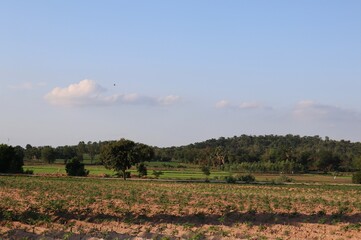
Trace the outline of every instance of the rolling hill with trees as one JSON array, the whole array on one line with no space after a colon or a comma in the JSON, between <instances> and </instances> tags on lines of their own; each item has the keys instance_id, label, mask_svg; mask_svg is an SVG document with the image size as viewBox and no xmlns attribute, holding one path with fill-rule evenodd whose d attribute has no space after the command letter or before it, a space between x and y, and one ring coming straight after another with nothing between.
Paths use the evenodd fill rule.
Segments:
<instances>
[{"instance_id":1,"label":"rolling hill with trees","mask_svg":"<svg viewBox=\"0 0 361 240\"><path fill-rule=\"evenodd\" d=\"M316 171L328 172L331 171L343 171L347 172L361 170L361 142L353 142L342 140L338 141L316 136L300 136L291 134L283 136L272 135L256 136L243 135L226 138L222 137L216 139L210 139L205 141L178 147L164 147L166 148L153 147L154 153L150 161L155 161L168 162L173 161L183 163L188 163L233 171L256 172L281 172L290 173ZM29 144L24 148L17 146L15 148L19 156L24 156L24 162L38 162L51 163L58 159L63 159L65 164L70 160L75 158L82 162L83 156L87 156L88 160L87 164L102 164L99 158L102 149L116 141L90 142L86 143L82 141L78 145L70 146L59 146L55 148L48 146L33 147Z\"/></svg>"}]
</instances>

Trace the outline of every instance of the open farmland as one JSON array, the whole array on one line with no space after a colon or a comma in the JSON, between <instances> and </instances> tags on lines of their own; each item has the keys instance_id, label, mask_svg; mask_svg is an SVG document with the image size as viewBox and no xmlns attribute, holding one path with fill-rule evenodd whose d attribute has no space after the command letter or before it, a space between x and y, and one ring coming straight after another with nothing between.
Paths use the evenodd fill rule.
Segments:
<instances>
[{"instance_id":1,"label":"open farmland","mask_svg":"<svg viewBox=\"0 0 361 240\"><path fill-rule=\"evenodd\" d=\"M20 177L0 177L0 206L1 226L0 234L5 238L38 238L45 237L62 239L72 237L93 237L109 239L119 238L160 239L361 239L361 190L360 186L298 185L242 185L206 183L183 183L148 181L124 181L116 179Z\"/></svg>"}]
</instances>

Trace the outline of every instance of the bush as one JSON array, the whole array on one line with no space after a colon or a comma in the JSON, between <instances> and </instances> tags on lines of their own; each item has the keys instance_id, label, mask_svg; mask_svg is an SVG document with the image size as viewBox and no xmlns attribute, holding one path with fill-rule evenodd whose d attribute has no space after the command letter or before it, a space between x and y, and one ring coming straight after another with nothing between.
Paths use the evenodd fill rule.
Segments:
<instances>
[{"instance_id":1,"label":"bush","mask_svg":"<svg viewBox=\"0 0 361 240\"><path fill-rule=\"evenodd\" d=\"M23 173L23 167L22 169L23 163L23 154L22 156L19 152L18 153L14 147L6 145L7 144L0 144L0 172L3 173Z\"/></svg>"},{"instance_id":2,"label":"bush","mask_svg":"<svg viewBox=\"0 0 361 240\"><path fill-rule=\"evenodd\" d=\"M121 170L120 172L119 172L115 174L117 176L115 177L124 178L123 173ZM129 172L125 172L126 177L125 175L126 178L131 178L131 173Z\"/></svg>"},{"instance_id":3,"label":"bush","mask_svg":"<svg viewBox=\"0 0 361 240\"><path fill-rule=\"evenodd\" d=\"M201 170L205 176L206 174L207 178L210 174L210 170L209 166L203 166L202 165Z\"/></svg>"},{"instance_id":4,"label":"bush","mask_svg":"<svg viewBox=\"0 0 361 240\"><path fill-rule=\"evenodd\" d=\"M254 182L256 181L255 177L251 174L246 174L248 175L244 175L238 176L238 181L242 181L248 183Z\"/></svg>"},{"instance_id":5,"label":"bush","mask_svg":"<svg viewBox=\"0 0 361 240\"><path fill-rule=\"evenodd\" d=\"M236 183L237 179L232 176L226 176L225 179L226 183L232 184Z\"/></svg>"},{"instance_id":6,"label":"bush","mask_svg":"<svg viewBox=\"0 0 361 240\"><path fill-rule=\"evenodd\" d=\"M77 159L74 158L66 164L66 171L68 176L87 176L89 173L89 171L84 168L84 164L82 163Z\"/></svg>"},{"instance_id":7,"label":"bush","mask_svg":"<svg viewBox=\"0 0 361 240\"><path fill-rule=\"evenodd\" d=\"M285 175L282 175L276 179L276 183L279 183L292 182L295 180Z\"/></svg>"},{"instance_id":8,"label":"bush","mask_svg":"<svg viewBox=\"0 0 361 240\"><path fill-rule=\"evenodd\" d=\"M153 173L152 174L157 178L159 178L160 175L163 175L163 173L164 172L160 171L153 170Z\"/></svg>"},{"instance_id":9,"label":"bush","mask_svg":"<svg viewBox=\"0 0 361 240\"><path fill-rule=\"evenodd\" d=\"M139 172L139 177L147 176L147 169L144 163L140 163L137 168L138 174Z\"/></svg>"},{"instance_id":10,"label":"bush","mask_svg":"<svg viewBox=\"0 0 361 240\"><path fill-rule=\"evenodd\" d=\"M352 176L352 183L359 184L361 184L361 171L357 171L359 172L355 172Z\"/></svg>"},{"instance_id":11,"label":"bush","mask_svg":"<svg viewBox=\"0 0 361 240\"><path fill-rule=\"evenodd\" d=\"M32 170L27 169L28 170L26 170L22 173L26 174L31 175L35 172Z\"/></svg>"}]
</instances>

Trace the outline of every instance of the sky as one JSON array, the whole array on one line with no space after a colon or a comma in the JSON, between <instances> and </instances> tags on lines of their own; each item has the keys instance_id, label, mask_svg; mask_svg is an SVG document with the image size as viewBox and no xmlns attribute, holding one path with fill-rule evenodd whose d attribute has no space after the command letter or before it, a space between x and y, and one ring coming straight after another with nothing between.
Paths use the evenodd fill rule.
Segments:
<instances>
[{"instance_id":1,"label":"sky","mask_svg":"<svg viewBox=\"0 0 361 240\"><path fill-rule=\"evenodd\" d=\"M101 141L125 138L155 146L179 146L214 138L247 135L278 135L293 134L303 136L326 136L336 140L361 141L361 0L312 0L292 1L284 0L174 1L146 0L124 1L93 1L89 0L69 1L51 1L45 0L25 1L0 1L0 143L15 145L51 146L74 145L81 141Z\"/></svg>"}]
</instances>

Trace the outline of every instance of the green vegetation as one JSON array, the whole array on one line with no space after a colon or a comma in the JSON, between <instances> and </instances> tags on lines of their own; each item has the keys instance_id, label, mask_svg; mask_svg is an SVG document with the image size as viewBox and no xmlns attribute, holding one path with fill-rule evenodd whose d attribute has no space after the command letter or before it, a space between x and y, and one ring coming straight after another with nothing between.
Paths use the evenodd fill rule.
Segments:
<instances>
[{"instance_id":1,"label":"green vegetation","mask_svg":"<svg viewBox=\"0 0 361 240\"><path fill-rule=\"evenodd\" d=\"M162 171L159 171L153 170L153 171L152 175L156 176L154 177L158 179L160 176L164 174Z\"/></svg>"},{"instance_id":2,"label":"green vegetation","mask_svg":"<svg viewBox=\"0 0 361 240\"><path fill-rule=\"evenodd\" d=\"M144 163L140 163L139 165L138 163L137 170L139 174L139 177L147 176L147 168Z\"/></svg>"},{"instance_id":3,"label":"green vegetation","mask_svg":"<svg viewBox=\"0 0 361 240\"><path fill-rule=\"evenodd\" d=\"M84 164L79 161L79 160L75 158L66 163L65 169L68 176L87 176L89 173L89 171L84 168Z\"/></svg>"},{"instance_id":4,"label":"green vegetation","mask_svg":"<svg viewBox=\"0 0 361 240\"><path fill-rule=\"evenodd\" d=\"M23 171L23 167L22 169L23 163L23 154L21 150L20 151L18 147L14 147L3 144L1 144L0 147L0 173L22 173Z\"/></svg>"},{"instance_id":5,"label":"green vegetation","mask_svg":"<svg viewBox=\"0 0 361 240\"><path fill-rule=\"evenodd\" d=\"M212 171L217 170L233 172L254 173L280 173L287 174L321 172L325 173L334 172L351 172L361 170L361 142L337 141L327 138L323 139L318 136L308 137L301 137L297 135L275 136L276 135L256 136L241 135L229 138L222 137L184 146L163 148L149 147L143 144L137 143L135 151L142 155L141 161L147 161L146 167L162 170L189 168L189 166L209 166ZM98 142L81 142L74 146L61 146L54 148L49 146L35 147L28 144L25 149L17 148L24 156L24 160L28 165L39 164L45 162L64 164L75 156L86 164L102 164L100 157L101 151L117 141Z\"/></svg>"},{"instance_id":6,"label":"green vegetation","mask_svg":"<svg viewBox=\"0 0 361 240\"><path fill-rule=\"evenodd\" d=\"M163 161L175 161L200 165L208 165L222 169L233 171L249 172L298 173L313 171L320 171L324 172L337 171L343 171L347 172L361 168L361 142L340 141L330 140L327 136L324 140L318 136L310 137L302 137L295 135L277 136L273 135L259 136L251 136L243 135L238 137L212 139L202 142L180 147L160 148L155 148L155 159Z\"/></svg>"},{"instance_id":7,"label":"green vegetation","mask_svg":"<svg viewBox=\"0 0 361 240\"><path fill-rule=\"evenodd\" d=\"M112 169L116 171L123 176L123 178L125 181L127 177L126 170L130 169L134 165L140 163L141 161L145 161L150 160L153 156L153 149L143 144L137 144L132 141L124 139L114 142L109 143L103 146L101 150L101 154L100 157L102 162L107 169Z\"/></svg>"},{"instance_id":8,"label":"green vegetation","mask_svg":"<svg viewBox=\"0 0 361 240\"><path fill-rule=\"evenodd\" d=\"M352 175L352 182L357 184L361 184L361 171L359 171L355 173Z\"/></svg>"}]
</instances>

